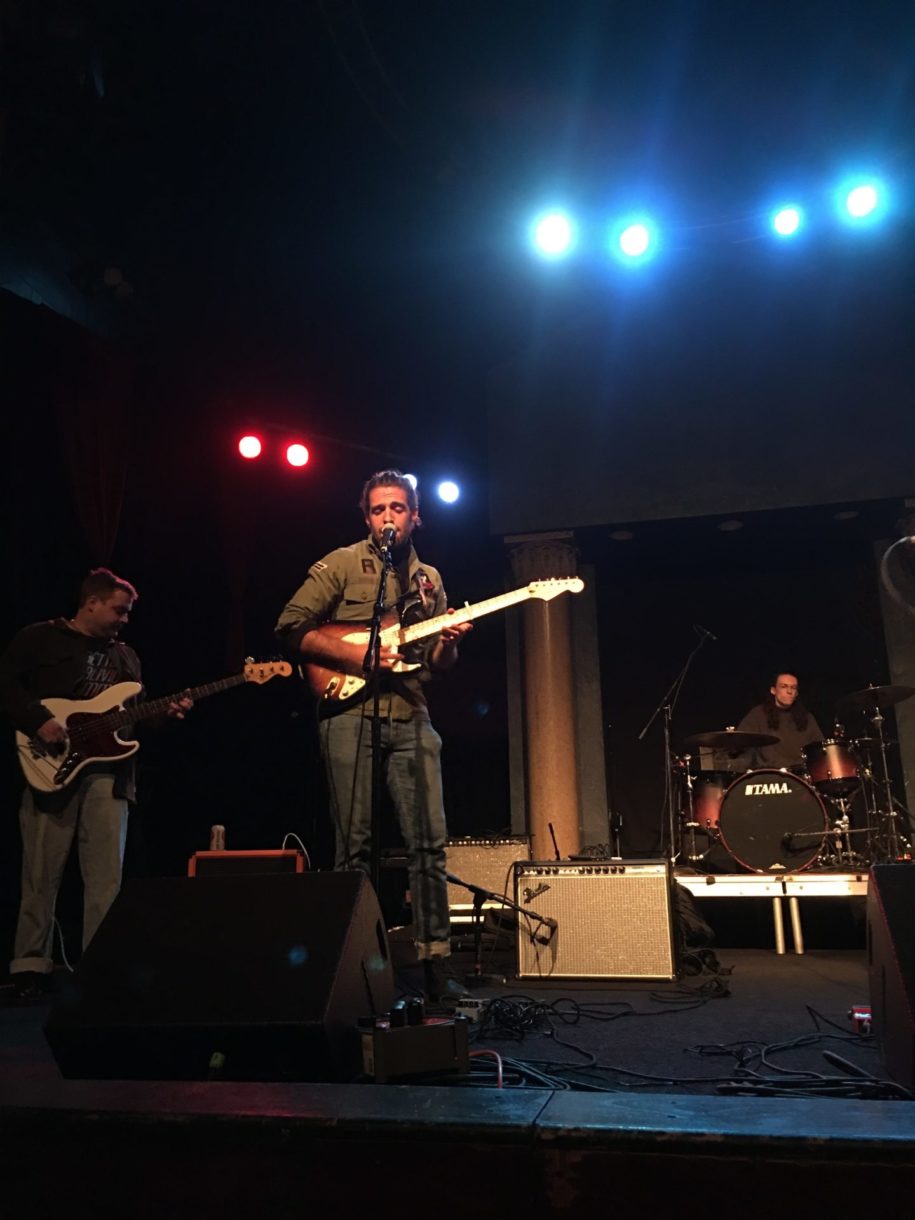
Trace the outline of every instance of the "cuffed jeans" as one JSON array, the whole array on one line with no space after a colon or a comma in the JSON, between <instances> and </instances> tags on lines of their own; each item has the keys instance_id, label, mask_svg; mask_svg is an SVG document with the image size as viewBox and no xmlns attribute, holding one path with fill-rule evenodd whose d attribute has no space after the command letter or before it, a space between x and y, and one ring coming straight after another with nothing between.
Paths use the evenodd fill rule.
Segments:
<instances>
[{"instance_id":1,"label":"cuffed jeans","mask_svg":"<svg viewBox=\"0 0 915 1220\"><path fill-rule=\"evenodd\" d=\"M64 804L56 804L53 813L37 807L32 789L26 788L19 811L23 853L20 907L10 974L25 972L48 973L53 969L52 944L54 914L58 890L75 834L77 838L80 869L84 886L83 927L83 950L87 946L120 890L128 817L127 800L113 796L113 777L109 774L93 774L75 783L73 793Z\"/></svg>"},{"instance_id":2,"label":"cuffed jeans","mask_svg":"<svg viewBox=\"0 0 915 1220\"><path fill-rule=\"evenodd\" d=\"M441 739L426 714L409 720L381 720L382 771L396 810L409 857L409 873L417 952L421 959L447 955L450 950L445 844L447 835L440 768ZM371 717L348 713L325 719L320 726L321 748L327 770L332 815L336 828L336 869L370 869L372 796Z\"/></svg>"}]
</instances>

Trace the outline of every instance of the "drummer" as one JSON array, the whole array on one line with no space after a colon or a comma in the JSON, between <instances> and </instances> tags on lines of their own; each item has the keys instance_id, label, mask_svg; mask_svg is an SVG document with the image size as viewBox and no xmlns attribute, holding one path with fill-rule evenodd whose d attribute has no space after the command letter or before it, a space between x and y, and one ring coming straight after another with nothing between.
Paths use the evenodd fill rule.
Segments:
<instances>
[{"instance_id":1,"label":"drummer","mask_svg":"<svg viewBox=\"0 0 915 1220\"><path fill-rule=\"evenodd\" d=\"M801 774L804 770L804 746L823 740L823 734L815 719L799 698L799 684L796 676L788 672L779 672L776 676L768 694L764 701L750 709L737 727L738 731L773 734L780 738L776 744L757 747L742 757L749 769L764 767L788 769Z\"/></svg>"}]
</instances>

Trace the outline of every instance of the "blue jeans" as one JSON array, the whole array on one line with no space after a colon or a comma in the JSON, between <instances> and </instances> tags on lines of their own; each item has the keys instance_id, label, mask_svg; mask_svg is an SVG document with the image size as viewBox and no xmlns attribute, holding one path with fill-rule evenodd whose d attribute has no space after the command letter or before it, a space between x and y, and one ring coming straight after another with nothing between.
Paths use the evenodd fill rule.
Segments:
<instances>
[{"instance_id":1,"label":"blue jeans","mask_svg":"<svg viewBox=\"0 0 915 1220\"><path fill-rule=\"evenodd\" d=\"M409 873L417 952L420 959L447 955L450 950L445 845L447 835L440 768L441 739L425 713L410 720L381 719L382 772L396 810L409 857ZM372 801L371 717L345 712L320 723L321 748L327 771L331 811L336 826L336 869L370 869Z\"/></svg>"}]
</instances>

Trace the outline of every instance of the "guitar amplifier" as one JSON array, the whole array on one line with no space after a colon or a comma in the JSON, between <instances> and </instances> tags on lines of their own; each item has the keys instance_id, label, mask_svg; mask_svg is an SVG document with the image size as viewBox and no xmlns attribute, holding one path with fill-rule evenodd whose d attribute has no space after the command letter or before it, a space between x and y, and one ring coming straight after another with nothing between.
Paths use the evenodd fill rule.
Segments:
<instances>
[{"instance_id":1,"label":"guitar amplifier","mask_svg":"<svg viewBox=\"0 0 915 1220\"><path fill-rule=\"evenodd\" d=\"M448 872L471 884L484 888L498 895L513 896L512 871L515 863L530 859L530 837L480 838L453 838L446 842L446 867ZM452 923L466 921L472 918L473 894L459 885L448 883L448 899ZM502 905L492 900L483 903L484 908L498 909Z\"/></svg>"},{"instance_id":2,"label":"guitar amplifier","mask_svg":"<svg viewBox=\"0 0 915 1220\"><path fill-rule=\"evenodd\" d=\"M532 915L519 917L517 945L518 978L539 979L631 979L670 980L676 977L670 874L667 861L632 861L608 863L531 862L515 865L515 901Z\"/></svg>"},{"instance_id":3,"label":"guitar amplifier","mask_svg":"<svg viewBox=\"0 0 915 1220\"><path fill-rule=\"evenodd\" d=\"M304 854L296 849L221 851L197 851L188 861L188 877L231 876L271 873L304 873Z\"/></svg>"}]
</instances>

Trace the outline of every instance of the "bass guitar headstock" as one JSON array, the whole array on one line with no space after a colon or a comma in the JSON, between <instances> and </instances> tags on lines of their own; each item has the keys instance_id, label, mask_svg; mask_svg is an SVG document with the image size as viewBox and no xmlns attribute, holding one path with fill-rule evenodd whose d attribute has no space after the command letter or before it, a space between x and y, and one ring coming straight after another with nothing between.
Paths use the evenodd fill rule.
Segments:
<instances>
[{"instance_id":1,"label":"bass guitar headstock","mask_svg":"<svg viewBox=\"0 0 915 1220\"><path fill-rule=\"evenodd\" d=\"M252 658L247 658L242 672L246 682L262 684L277 676L288 677L292 671L291 663L284 661L255 662Z\"/></svg>"}]
</instances>

